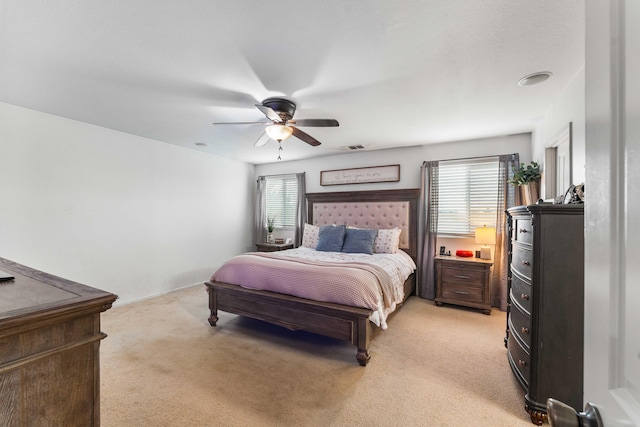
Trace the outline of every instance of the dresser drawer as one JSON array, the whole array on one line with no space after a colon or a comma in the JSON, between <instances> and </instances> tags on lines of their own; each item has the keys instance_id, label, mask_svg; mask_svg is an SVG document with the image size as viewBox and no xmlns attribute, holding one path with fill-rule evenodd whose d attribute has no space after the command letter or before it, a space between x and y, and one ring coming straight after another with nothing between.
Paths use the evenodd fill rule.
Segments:
<instances>
[{"instance_id":1,"label":"dresser drawer","mask_svg":"<svg viewBox=\"0 0 640 427\"><path fill-rule=\"evenodd\" d=\"M527 282L519 278L516 274L512 274L511 279L511 301L517 303L529 314L531 313L531 285Z\"/></svg>"},{"instance_id":2,"label":"dresser drawer","mask_svg":"<svg viewBox=\"0 0 640 427\"><path fill-rule=\"evenodd\" d=\"M515 338L513 334L509 334L508 343L508 356L512 365L517 371L521 379L525 382L527 387L528 387L530 380L530 355L520 344Z\"/></svg>"},{"instance_id":3,"label":"dresser drawer","mask_svg":"<svg viewBox=\"0 0 640 427\"><path fill-rule=\"evenodd\" d=\"M514 244L512 248L512 257L511 268L516 271L522 276L526 279L531 280L532 276L533 255L531 250L527 247L520 245Z\"/></svg>"},{"instance_id":4,"label":"dresser drawer","mask_svg":"<svg viewBox=\"0 0 640 427\"><path fill-rule=\"evenodd\" d=\"M518 242L523 244L532 245L532 228L531 217L515 217L513 221L512 238L513 242Z\"/></svg>"},{"instance_id":5,"label":"dresser drawer","mask_svg":"<svg viewBox=\"0 0 640 427\"><path fill-rule=\"evenodd\" d=\"M484 299L483 289L481 288L448 283L442 282L442 297L448 299L453 299L461 301L480 303L483 303Z\"/></svg>"},{"instance_id":6,"label":"dresser drawer","mask_svg":"<svg viewBox=\"0 0 640 427\"><path fill-rule=\"evenodd\" d=\"M520 307L515 304L512 304L509 316L509 328L512 334L516 334L523 343L525 344L527 349L530 349L531 343L531 318L528 314L521 311Z\"/></svg>"},{"instance_id":7,"label":"dresser drawer","mask_svg":"<svg viewBox=\"0 0 640 427\"><path fill-rule=\"evenodd\" d=\"M465 285L470 286L477 285L477 287L482 288L484 284L484 280L485 272L484 268L479 269L479 268L465 264L460 264L460 267L453 267L445 265L443 267L442 278L443 282L449 282L458 283L463 282Z\"/></svg>"}]
</instances>

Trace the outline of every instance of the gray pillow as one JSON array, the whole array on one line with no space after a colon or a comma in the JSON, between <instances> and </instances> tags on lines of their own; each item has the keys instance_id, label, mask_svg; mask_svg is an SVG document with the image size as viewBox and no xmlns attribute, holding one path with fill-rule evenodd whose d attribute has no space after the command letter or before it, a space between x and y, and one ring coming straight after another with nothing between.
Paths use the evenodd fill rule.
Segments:
<instances>
[{"instance_id":1,"label":"gray pillow","mask_svg":"<svg viewBox=\"0 0 640 427\"><path fill-rule=\"evenodd\" d=\"M330 252L340 252L342 248L345 234L346 227L342 224L337 226L322 226L319 231L318 238L318 242L316 246L316 250Z\"/></svg>"},{"instance_id":2,"label":"gray pillow","mask_svg":"<svg viewBox=\"0 0 640 427\"><path fill-rule=\"evenodd\" d=\"M374 254L374 243L378 233L378 231L374 229L361 229L347 228L346 231L342 248L342 252L349 253L355 253Z\"/></svg>"}]
</instances>

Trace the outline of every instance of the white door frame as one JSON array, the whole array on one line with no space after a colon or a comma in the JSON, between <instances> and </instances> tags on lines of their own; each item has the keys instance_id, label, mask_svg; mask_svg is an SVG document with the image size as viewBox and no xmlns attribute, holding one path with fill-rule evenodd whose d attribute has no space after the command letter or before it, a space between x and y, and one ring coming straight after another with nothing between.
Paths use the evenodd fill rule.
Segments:
<instances>
[{"instance_id":1,"label":"white door frame","mask_svg":"<svg viewBox=\"0 0 640 427\"><path fill-rule=\"evenodd\" d=\"M558 132L549 145L545 147L545 161L544 166L545 178L545 199L553 199L564 194L573 182L573 125L570 121L562 130ZM558 148L564 144L568 144L569 158L568 170L569 182L563 183L559 185L563 178L558 175Z\"/></svg>"},{"instance_id":2,"label":"white door frame","mask_svg":"<svg viewBox=\"0 0 640 427\"><path fill-rule=\"evenodd\" d=\"M640 105L640 44L640 2L636 0L591 0L586 3L586 117L585 286L585 329L584 384L585 402L593 402L598 409L607 427L622 426L640 426L640 282L640 267L637 255L640 239Z\"/></svg>"}]
</instances>

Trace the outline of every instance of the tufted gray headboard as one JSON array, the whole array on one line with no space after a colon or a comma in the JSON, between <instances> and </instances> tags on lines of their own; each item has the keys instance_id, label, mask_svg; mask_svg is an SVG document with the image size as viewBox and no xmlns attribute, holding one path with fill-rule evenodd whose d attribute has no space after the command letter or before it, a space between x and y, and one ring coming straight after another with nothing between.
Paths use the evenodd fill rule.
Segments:
<instances>
[{"instance_id":1,"label":"tufted gray headboard","mask_svg":"<svg viewBox=\"0 0 640 427\"><path fill-rule=\"evenodd\" d=\"M319 226L337 224L343 224L356 227L381 229L399 227L402 231L400 237L400 248L404 250L415 259L417 255L417 208L419 196L419 189L403 189L401 190L391 190L311 193L307 194L308 212L308 223Z\"/></svg>"}]
</instances>

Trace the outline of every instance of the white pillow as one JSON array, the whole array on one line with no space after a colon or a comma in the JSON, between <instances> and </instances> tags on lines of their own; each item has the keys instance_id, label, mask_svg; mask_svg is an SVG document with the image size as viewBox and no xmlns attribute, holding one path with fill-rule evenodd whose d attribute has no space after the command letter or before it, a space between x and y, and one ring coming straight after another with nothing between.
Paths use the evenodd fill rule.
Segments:
<instances>
[{"instance_id":1,"label":"white pillow","mask_svg":"<svg viewBox=\"0 0 640 427\"><path fill-rule=\"evenodd\" d=\"M320 227L305 223L303 233L302 246L307 247L312 249L316 249L318 241Z\"/></svg>"},{"instance_id":2,"label":"white pillow","mask_svg":"<svg viewBox=\"0 0 640 427\"><path fill-rule=\"evenodd\" d=\"M374 253L396 253L399 248L401 229L396 227L392 229L379 229L378 234L375 240L374 245Z\"/></svg>"}]
</instances>

